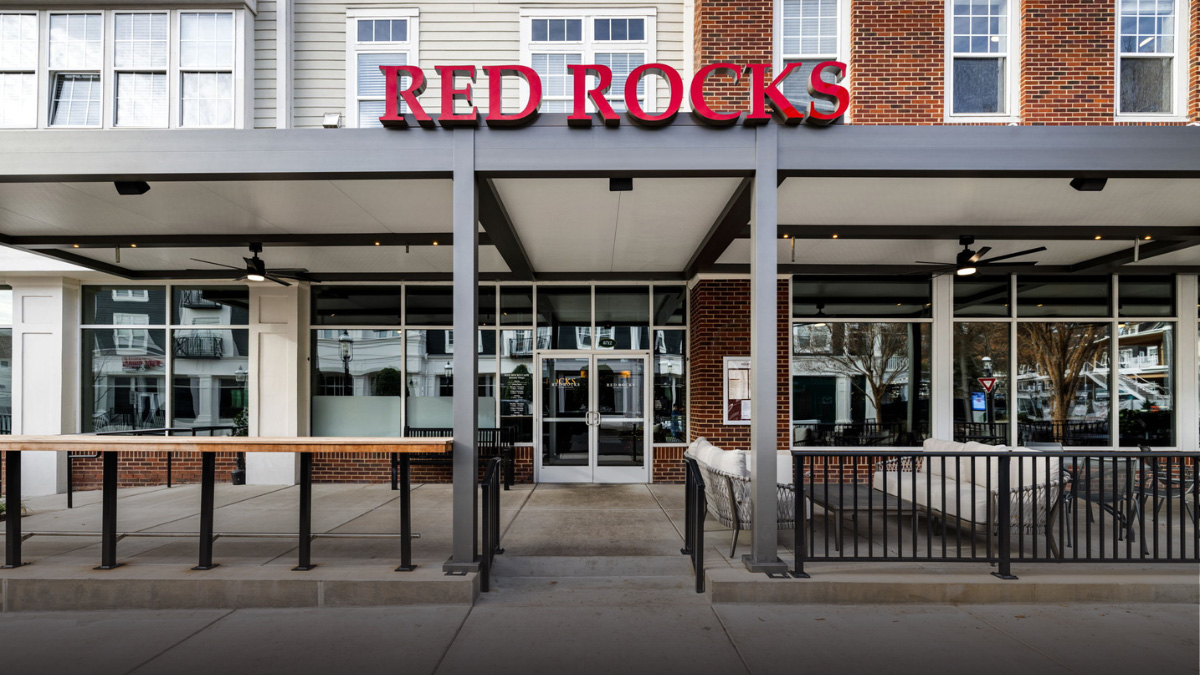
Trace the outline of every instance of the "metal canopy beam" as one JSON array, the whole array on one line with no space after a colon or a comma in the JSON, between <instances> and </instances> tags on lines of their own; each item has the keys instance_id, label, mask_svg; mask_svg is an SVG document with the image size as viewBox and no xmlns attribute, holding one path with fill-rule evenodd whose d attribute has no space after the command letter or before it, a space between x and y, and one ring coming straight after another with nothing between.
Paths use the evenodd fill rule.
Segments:
<instances>
[{"instance_id":1,"label":"metal canopy beam","mask_svg":"<svg viewBox=\"0 0 1200 675\"><path fill-rule=\"evenodd\" d=\"M1147 259L1200 245L1200 241L1194 240L1177 241L1173 240L1160 240L1149 242L1103 256L1079 262L1070 266L1071 272L1105 272L1116 271L1124 265L1140 260Z\"/></svg>"},{"instance_id":2,"label":"metal canopy beam","mask_svg":"<svg viewBox=\"0 0 1200 675\"><path fill-rule=\"evenodd\" d=\"M733 193L685 267L685 277L689 278L715 264L735 238L744 232L749 236L748 224L751 216L753 192L753 179L744 178L735 189Z\"/></svg>"},{"instance_id":3,"label":"metal canopy beam","mask_svg":"<svg viewBox=\"0 0 1200 675\"><path fill-rule=\"evenodd\" d=\"M850 275L855 276L908 275L919 279L921 275L932 276L927 266L915 265L825 264L803 265L779 264L779 273L786 275ZM1193 274L1200 273L1200 265L1117 266L1113 271L1125 275ZM1006 267L990 275L979 275L997 277L1013 274L1026 275L1068 275L1074 273L1070 265L1030 265ZM745 264L718 264L707 270L714 274L731 275L736 274L741 275L750 274L750 266Z\"/></svg>"},{"instance_id":4,"label":"metal canopy beam","mask_svg":"<svg viewBox=\"0 0 1200 675\"><path fill-rule=\"evenodd\" d=\"M478 181L479 207L479 222L490 237L496 248L516 278L531 281L535 279L533 267L516 231L511 218L492 180L481 177Z\"/></svg>"},{"instance_id":5,"label":"metal canopy beam","mask_svg":"<svg viewBox=\"0 0 1200 675\"><path fill-rule=\"evenodd\" d=\"M1091 240L1100 235L1104 239L1133 240L1155 235L1176 240L1200 240L1200 228L1188 227L1117 226L1003 225L981 226L970 225L954 226L932 225L805 225L788 224L779 226L779 236L797 239L829 239L836 235L839 239L898 240L944 240L957 241L960 236L973 235L977 242L1016 240L1057 240L1066 241ZM738 234L739 238L750 238L749 228L745 228Z\"/></svg>"},{"instance_id":6,"label":"metal canopy beam","mask_svg":"<svg viewBox=\"0 0 1200 675\"><path fill-rule=\"evenodd\" d=\"M241 232L228 234L144 234L65 236L0 236L0 243L28 250L49 249L77 249L126 247L135 242L138 248L188 248L243 247L256 243L277 247L335 247L358 246L428 246L453 244L453 234L448 232L404 233L288 234L257 234ZM491 240L485 235L481 235L481 245L491 245Z\"/></svg>"}]
</instances>

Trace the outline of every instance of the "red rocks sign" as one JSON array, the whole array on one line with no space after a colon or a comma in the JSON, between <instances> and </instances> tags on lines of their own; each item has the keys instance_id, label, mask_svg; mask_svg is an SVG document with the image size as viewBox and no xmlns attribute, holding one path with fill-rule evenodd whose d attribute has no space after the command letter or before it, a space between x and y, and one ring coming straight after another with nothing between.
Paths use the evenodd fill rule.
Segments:
<instances>
[{"instance_id":1,"label":"red rocks sign","mask_svg":"<svg viewBox=\"0 0 1200 675\"><path fill-rule=\"evenodd\" d=\"M732 63L714 63L700 68L687 87L692 113L698 121L714 126L765 124L773 119L782 124L829 124L843 115L849 106L849 92L838 84L845 76L846 64L828 60L817 65L812 71L807 87L812 98L831 102L835 108L832 112L821 112L811 102L805 111L797 109L780 90L780 85L800 63L790 63L769 84L764 80L769 64L750 64L742 68ZM517 65L483 66L488 78L489 113L481 117L473 103L473 85L477 70L475 66L434 66L441 81L440 115L435 121L417 99L426 89L427 81L422 69L416 66L379 66L386 79L386 113L379 119L385 127L406 128L410 125L398 108L401 99L417 123L425 127L477 126L480 120L493 127L516 127L532 123L537 117L542 95L541 79L531 67ZM638 66L627 77L624 86L625 116L635 124L652 127L670 124L680 110L685 90L680 73L670 66L655 63ZM599 118L605 126L619 126L621 118L607 99L614 75L608 67L596 64L573 64L567 66L573 78L573 113L567 118L570 126L589 127ZM748 77L751 85L747 110L740 112L715 112L705 101L703 88L707 79L714 76L731 77L735 83L742 77ZM658 76L667 86L668 102L664 110L654 113L645 112L637 98L637 88L642 79L651 74ZM522 110L504 113L500 106L506 77L523 79L530 94ZM469 112L455 112L455 103L462 99L470 108ZM827 72L835 82L828 82L821 76ZM589 100L595 111L588 113Z\"/></svg>"}]
</instances>

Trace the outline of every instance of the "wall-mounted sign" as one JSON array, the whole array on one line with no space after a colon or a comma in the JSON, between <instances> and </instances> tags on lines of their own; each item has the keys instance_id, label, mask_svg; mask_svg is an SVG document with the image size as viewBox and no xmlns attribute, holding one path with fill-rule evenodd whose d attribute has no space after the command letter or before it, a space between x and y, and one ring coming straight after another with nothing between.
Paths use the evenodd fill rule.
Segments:
<instances>
[{"instance_id":1,"label":"wall-mounted sign","mask_svg":"<svg viewBox=\"0 0 1200 675\"><path fill-rule=\"evenodd\" d=\"M615 348L616 342L614 338L599 338L597 343L599 348L604 349L610 349Z\"/></svg>"},{"instance_id":2,"label":"wall-mounted sign","mask_svg":"<svg viewBox=\"0 0 1200 675\"><path fill-rule=\"evenodd\" d=\"M773 118L781 124L829 124L843 116L849 105L849 91L838 84L846 76L846 64L827 60L814 66L807 83L808 94L814 99L833 103L833 112L819 111L811 101L805 110L796 109L779 88L800 62L789 63L769 84L765 79L770 64L748 64L744 68L732 63L709 64L699 69L687 87L693 115L698 121L713 126L768 124ZM381 66L385 81L385 114L378 119L387 128L407 128L410 122L399 112L401 100L417 123L424 127L478 126L480 116L472 98L477 69L474 65L434 66L440 79L441 97L440 114L437 121L427 113L418 99L428 84L423 69L414 65ZM680 111L684 94L684 83L678 71L666 64L650 63L635 68L626 78L623 91L628 121L650 127L669 125ZM490 127L516 127L530 124L537 118L542 96L541 78L531 67L519 65L482 66L488 78L489 110L482 120ZM607 99L614 75L609 67L598 64L569 64L573 96L569 126L590 127L598 117L605 126L618 126L622 119ZM751 80L746 109L740 112L715 112L706 101L704 87L710 77L724 77L736 84L743 76ZM650 114L639 104L637 90L643 79L653 74L666 83L668 103L663 111ZM524 107L518 112L504 112L501 107L505 77L524 80L529 95ZM455 112L455 101L462 100L470 107L468 112ZM588 113L589 102L596 112ZM825 81L826 73L834 82Z\"/></svg>"},{"instance_id":3,"label":"wall-mounted sign","mask_svg":"<svg viewBox=\"0 0 1200 675\"><path fill-rule=\"evenodd\" d=\"M744 357L724 357L724 424L731 425L748 425L751 421L751 359Z\"/></svg>"}]
</instances>

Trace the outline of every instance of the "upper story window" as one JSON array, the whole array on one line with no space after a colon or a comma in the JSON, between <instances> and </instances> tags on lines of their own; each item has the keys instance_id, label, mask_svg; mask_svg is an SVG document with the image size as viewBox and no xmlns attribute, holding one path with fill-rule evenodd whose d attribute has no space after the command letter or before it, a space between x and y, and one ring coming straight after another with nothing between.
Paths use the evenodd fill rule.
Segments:
<instances>
[{"instance_id":1,"label":"upper story window","mask_svg":"<svg viewBox=\"0 0 1200 675\"><path fill-rule=\"evenodd\" d=\"M950 65L947 84L947 112L952 116L978 116L988 118L1014 116L1016 87L1013 79L1016 75L1013 39L1015 14L1009 0L951 0L951 10L948 17L949 51Z\"/></svg>"},{"instance_id":2,"label":"upper story window","mask_svg":"<svg viewBox=\"0 0 1200 675\"><path fill-rule=\"evenodd\" d=\"M1119 6L1118 29L1118 115L1178 115L1183 104L1176 99L1185 87L1180 77L1184 69L1176 67L1177 56L1186 39L1179 29L1185 22L1176 21L1177 8L1175 0L1121 0Z\"/></svg>"},{"instance_id":3,"label":"upper story window","mask_svg":"<svg viewBox=\"0 0 1200 675\"><path fill-rule=\"evenodd\" d=\"M238 35L243 34L241 11L164 11L0 13L0 128L64 127L225 128L239 126L238 113L243 97L238 91L243 57ZM39 79L46 83L39 95Z\"/></svg>"},{"instance_id":4,"label":"upper story window","mask_svg":"<svg viewBox=\"0 0 1200 675\"><path fill-rule=\"evenodd\" d=\"M348 17L347 32L347 126L361 128L382 126L378 118L385 114L385 80L380 66L414 65L418 63L417 48L417 16L414 10L351 10ZM405 86L408 78L401 77L401 86ZM406 106L401 102L401 112L406 112Z\"/></svg>"},{"instance_id":5,"label":"upper story window","mask_svg":"<svg viewBox=\"0 0 1200 675\"><path fill-rule=\"evenodd\" d=\"M564 10L547 9L523 11L522 36L523 61L535 70L542 80L543 91L541 112L572 112L572 76L567 66L578 64L597 64L611 68L613 76L607 98L617 112L625 111L624 92L627 77L635 68L655 60L654 14L643 10ZM637 88L637 100L647 111L653 107L653 86L648 79L642 79Z\"/></svg>"},{"instance_id":6,"label":"upper story window","mask_svg":"<svg viewBox=\"0 0 1200 675\"><path fill-rule=\"evenodd\" d=\"M779 34L781 38L779 46L781 57L779 72L787 64L797 62L802 64L783 83L783 93L800 110L805 111L813 99L809 96L807 85L813 69L821 62L834 60L846 62L845 41L842 36L843 24L846 11L840 4L840 0L782 0L780 29ZM834 104L816 98L816 108L824 112L833 112Z\"/></svg>"}]
</instances>

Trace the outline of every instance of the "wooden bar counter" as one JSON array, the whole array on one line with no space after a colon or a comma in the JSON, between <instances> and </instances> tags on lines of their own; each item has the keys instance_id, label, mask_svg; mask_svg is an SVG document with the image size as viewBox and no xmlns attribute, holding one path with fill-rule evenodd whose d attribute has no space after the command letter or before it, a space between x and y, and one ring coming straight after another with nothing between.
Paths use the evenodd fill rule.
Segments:
<instances>
[{"instance_id":1,"label":"wooden bar counter","mask_svg":"<svg viewBox=\"0 0 1200 675\"><path fill-rule=\"evenodd\" d=\"M331 453L374 453L396 455L402 484L400 499L401 519L401 564L397 571L409 571L415 568L411 560L410 455L416 453L450 453L452 448L452 438L207 437L84 435L60 435L56 436L0 436L0 449L6 457L6 498L8 503L20 505L21 497L21 453L36 451L83 451L103 453L101 563L97 569L113 569L121 564L116 561L118 454L122 452L201 452L201 490L199 564L193 569L206 570L217 566L212 562L215 477L215 453L292 452L300 455L299 538L299 563L295 570L312 570L311 553L312 455ZM6 518L5 568L22 566L21 554L22 534L19 505Z\"/></svg>"}]
</instances>

